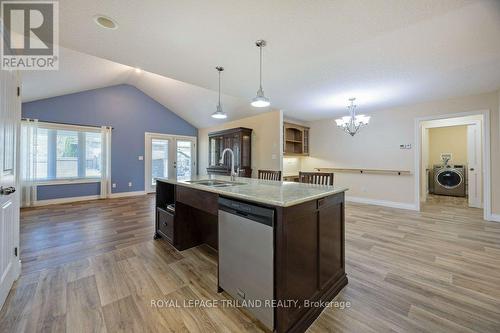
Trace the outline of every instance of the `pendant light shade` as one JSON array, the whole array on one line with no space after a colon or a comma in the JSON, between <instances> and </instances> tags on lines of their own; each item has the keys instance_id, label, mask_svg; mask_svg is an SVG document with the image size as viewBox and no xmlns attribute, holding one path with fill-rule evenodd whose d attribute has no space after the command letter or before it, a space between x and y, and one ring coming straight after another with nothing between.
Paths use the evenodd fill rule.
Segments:
<instances>
[{"instance_id":1,"label":"pendant light shade","mask_svg":"<svg viewBox=\"0 0 500 333\"><path fill-rule=\"evenodd\" d=\"M217 108L216 106L216 110L211 116L212 118L219 119L225 119L227 118L227 114L223 111L221 103L221 72L224 71L224 68L220 66L217 66L216 69L218 71L219 79L218 101Z\"/></svg>"},{"instance_id":2,"label":"pendant light shade","mask_svg":"<svg viewBox=\"0 0 500 333\"><path fill-rule=\"evenodd\" d=\"M259 46L260 56L260 82L259 89L258 89L256 97L252 99L251 105L254 107L267 107L271 104L269 98L265 97L264 91L262 85L262 68L263 56L263 52L262 48L266 46L266 41L264 40L259 40L255 43L258 48Z\"/></svg>"}]
</instances>

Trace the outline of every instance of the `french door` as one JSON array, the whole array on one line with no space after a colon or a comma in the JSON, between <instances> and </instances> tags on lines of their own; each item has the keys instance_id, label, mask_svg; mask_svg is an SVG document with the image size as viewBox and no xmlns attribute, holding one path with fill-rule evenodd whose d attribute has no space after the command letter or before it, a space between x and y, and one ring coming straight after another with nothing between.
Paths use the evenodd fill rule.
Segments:
<instances>
[{"instance_id":1,"label":"french door","mask_svg":"<svg viewBox=\"0 0 500 333\"><path fill-rule=\"evenodd\" d=\"M3 70L0 70L0 310L14 281L18 277L20 270L20 263L18 258L19 252L19 212L20 202L17 169L18 171L18 138L21 116L21 103L18 91L18 78L16 73Z\"/></svg>"},{"instance_id":2,"label":"french door","mask_svg":"<svg viewBox=\"0 0 500 333\"><path fill-rule=\"evenodd\" d=\"M175 178L179 180L187 180L196 174L196 137L168 135L155 133L145 133L145 191L149 193L156 191L156 178Z\"/></svg>"}]
</instances>

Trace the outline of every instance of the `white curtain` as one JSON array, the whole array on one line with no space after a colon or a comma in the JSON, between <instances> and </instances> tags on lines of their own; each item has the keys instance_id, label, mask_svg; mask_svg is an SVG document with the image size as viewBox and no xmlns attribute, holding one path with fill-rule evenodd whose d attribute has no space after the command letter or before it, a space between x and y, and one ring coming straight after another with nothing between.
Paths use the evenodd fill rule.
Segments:
<instances>
[{"instance_id":1,"label":"white curtain","mask_svg":"<svg viewBox=\"0 0 500 333\"><path fill-rule=\"evenodd\" d=\"M27 119L21 123L21 140L20 154L21 198L21 207L27 207L32 206L36 201L36 178L37 180L36 172L37 160L36 162L37 136L38 120L34 119Z\"/></svg>"},{"instance_id":2,"label":"white curtain","mask_svg":"<svg viewBox=\"0 0 500 333\"><path fill-rule=\"evenodd\" d=\"M112 127L106 126L102 126L101 130L102 142L102 147L101 154L102 158L101 165L101 175L100 198L102 199L109 198L111 194L111 137Z\"/></svg>"}]
</instances>

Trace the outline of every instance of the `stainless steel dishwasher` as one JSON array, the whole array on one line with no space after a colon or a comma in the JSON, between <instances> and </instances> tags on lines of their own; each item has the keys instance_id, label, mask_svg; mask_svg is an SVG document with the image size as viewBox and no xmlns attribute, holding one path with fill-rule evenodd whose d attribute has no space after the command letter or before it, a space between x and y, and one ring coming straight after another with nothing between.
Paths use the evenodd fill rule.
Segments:
<instances>
[{"instance_id":1,"label":"stainless steel dishwasher","mask_svg":"<svg viewBox=\"0 0 500 333\"><path fill-rule=\"evenodd\" d=\"M219 258L219 286L242 304L247 305L246 309L271 330L274 328L274 309L269 304L273 299L273 265L274 239L273 235L274 209L265 208L225 198L219 198L219 236L218 240L219 244L218 252Z\"/></svg>"}]
</instances>

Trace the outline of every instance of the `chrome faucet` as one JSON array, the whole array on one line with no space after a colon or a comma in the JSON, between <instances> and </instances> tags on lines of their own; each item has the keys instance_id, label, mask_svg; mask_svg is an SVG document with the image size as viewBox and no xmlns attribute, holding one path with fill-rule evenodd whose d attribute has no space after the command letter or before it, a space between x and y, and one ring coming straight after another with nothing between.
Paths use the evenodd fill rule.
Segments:
<instances>
[{"instance_id":1,"label":"chrome faucet","mask_svg":"<svg viewBox=\"0 0 500 333\"><path fill-rule=\"evenodd\" d=\"M224 161L224 157L226 152L230 152L231 154L231 181L235 181L235 176L236 178L237 174L234 167L234 152L229 148L227 148L223 150L220 162L222 165Z\"/></svg>"}]
</instances>

